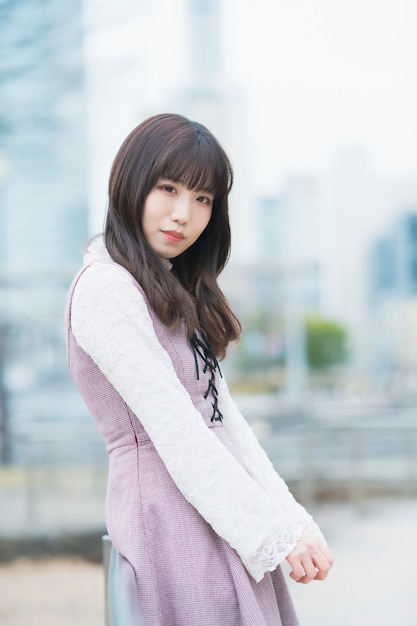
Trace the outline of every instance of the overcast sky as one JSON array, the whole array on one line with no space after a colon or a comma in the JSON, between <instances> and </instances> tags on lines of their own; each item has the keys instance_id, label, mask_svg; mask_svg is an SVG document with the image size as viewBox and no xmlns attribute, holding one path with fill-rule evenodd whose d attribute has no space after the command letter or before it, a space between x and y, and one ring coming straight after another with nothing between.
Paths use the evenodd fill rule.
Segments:
<instances>
[{"instance_id":1,"label":"overcast sky","mask_svg":"<svg viewBox=\"0 0 417 626\"><path fill-rule=\"evenodd\" d=\"M220 0L223 27L222 66L226 82L244 92L250 148L256 157L252 160L259 166L255 176L260 190L274 186L296 170L315 171L326 167L335 151L344 146L358 146L367 151L376 168L385 171L415 175L417 160L417 0L229 0ZM119 64L118 74L128 75L130 69L122 66L130 56L129 66L134 60L138 70L136 84L127 80L120 90L110 74L107 87L123 112L112 111L112 124L123 125L125 102L132 98L128 91L142 91L150 110L160 111L166 109L165 100L186 81L190 62L190 35L187 31L187 0L124 0L114 5L104 4L99 0L85 0L89 23L107 21L92 44L102 66ZM218 48L219 41L209 41L204 44Z\"/></svg>"},{"instance_id":2,"label":"overcast sky","mask_svg":"<svg viewBox=\"0 0 417 626\"><path fill-rule=\"evenodd\" d=\"M247 90L250 99L253 125L252 135L261 156L260 184L270 184L278 170L283 176L294 169L312 169L325 167L334 151L343 145L357 145L367 150L377 169L400 173L417 173L417 2L412 0L259 0L255 3L243 0L227 0L225 4L227 21L225 25L225 59L228 70ZM262 157L267 154L275 155L272 162Z\"/></svg>"}]
</instances>

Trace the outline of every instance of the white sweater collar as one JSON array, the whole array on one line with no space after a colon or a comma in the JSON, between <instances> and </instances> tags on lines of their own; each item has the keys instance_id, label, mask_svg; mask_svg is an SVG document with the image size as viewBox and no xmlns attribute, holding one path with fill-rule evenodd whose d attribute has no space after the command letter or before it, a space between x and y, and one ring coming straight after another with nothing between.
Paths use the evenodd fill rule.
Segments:
<instances>
[{"instance_id":1,"label":"white sweater collar","mask_svg":"<svg viewBox=\"0 0 417 626\"><path fill-rule=\"evenodd\" d=\"M84 256L84 265L97 261L105 259L107 260L111 260L111 257L105 246L103 238L100 234L91 240L88 246L86 254ZM172 264L169 259L161 258L162 261L166 266L168 270L172 270Z\"/></svg>"},{"instance_id":2,"label":"white sweater collar","mask_svg":"<svg viewBox=\"0 0 417 626\"><path fill-rule=\"evenodd\" d=\"M84 256L84 266L92 262L103 259L111 259L111 258L105 246L103 238L100 234L91 240L88 246L86 254Z\"/></svg>"}]
</instances>

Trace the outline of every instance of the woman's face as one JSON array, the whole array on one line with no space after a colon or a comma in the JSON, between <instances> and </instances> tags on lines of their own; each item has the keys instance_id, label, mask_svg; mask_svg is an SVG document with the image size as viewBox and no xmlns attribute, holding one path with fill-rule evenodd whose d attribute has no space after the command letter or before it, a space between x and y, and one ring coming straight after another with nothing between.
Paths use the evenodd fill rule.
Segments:
<instances>
[{"instance_id":1,"label":"woman's face","mask_svg":"<svg viewBox=\"0 0 417 626\"><path fill-rule=\"evenodd\" d=\"M162 258L171 259L180 255L196 241L208 224L211 216L214 198L212 194L202 191L191 190L181 184L164 179L160 179L145 200L142 219L142 226L147 241L156 254Z\"/></svg>"}]
</instances>

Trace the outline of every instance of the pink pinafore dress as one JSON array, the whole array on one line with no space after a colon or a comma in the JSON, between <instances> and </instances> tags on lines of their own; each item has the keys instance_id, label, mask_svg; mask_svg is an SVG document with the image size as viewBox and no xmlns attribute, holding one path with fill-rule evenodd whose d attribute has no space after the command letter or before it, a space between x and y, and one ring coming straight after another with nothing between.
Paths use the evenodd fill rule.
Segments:
<instances>
[{"instance_id":1,"label":"pink pinafore dress","mask_svg":"<svg viewBox=\"0 0 417 626\"><path fill-rule=\"evenodd\" d=\"M71 330L71 305L73 292L84 267L74 280L69 292L66 310L68 358L71 373L106 442L109 459L105 520L110 539L131 575L137 595L137 621L131 597L129 625L164 626L298 626L298 621L280 567L257 583L248 574L236 552L213 529L184 497L175 484L140 421L140 416L133 413L93 361L77 344ZM178 378L187 391L205 423L229 447L222 421L214 410L213 393L206 393L209 387L215 387L220 369L207 367L207 359L201 350L192 348L182 329L170 332L147 305L158 340L169 355ZM146 387L138 381L137 394L146 394ZM143 295L142 287L134 283Z\"/></svg>"}]
</instances>

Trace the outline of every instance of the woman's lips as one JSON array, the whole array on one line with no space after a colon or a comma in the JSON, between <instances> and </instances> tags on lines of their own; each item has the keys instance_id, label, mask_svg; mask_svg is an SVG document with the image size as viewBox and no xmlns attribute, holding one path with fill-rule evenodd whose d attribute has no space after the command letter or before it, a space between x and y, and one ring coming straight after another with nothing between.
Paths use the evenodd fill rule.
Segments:
<instances>
[{"instance_id":1,"label":"woman's lips","mask_svg":"<svg viewBox=\"0 0 417 626\"><path fill-rule=\"evenodd\" d=\"M162 231L163 234L168 241L175 243L180 241L184 239L184 235L180 232L176 231Z\"/></svg>"}]
</instances>

